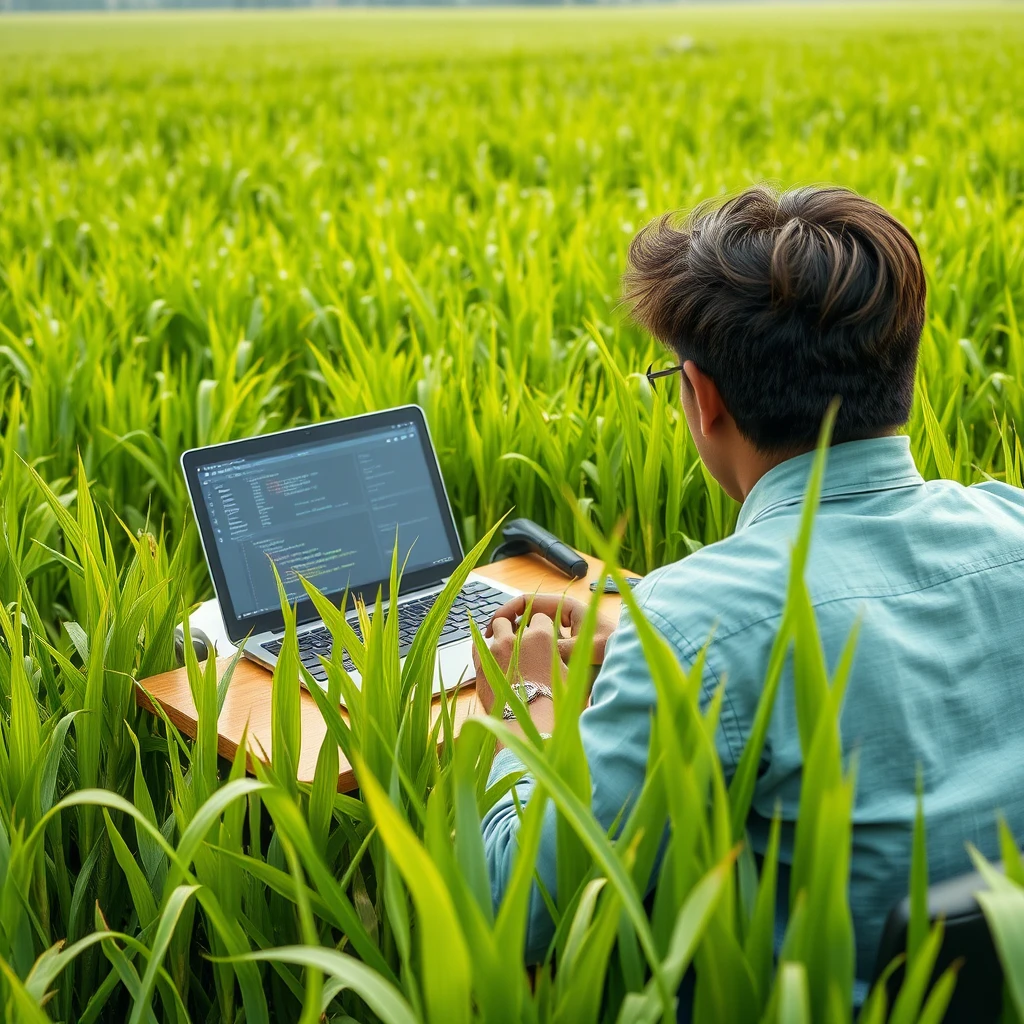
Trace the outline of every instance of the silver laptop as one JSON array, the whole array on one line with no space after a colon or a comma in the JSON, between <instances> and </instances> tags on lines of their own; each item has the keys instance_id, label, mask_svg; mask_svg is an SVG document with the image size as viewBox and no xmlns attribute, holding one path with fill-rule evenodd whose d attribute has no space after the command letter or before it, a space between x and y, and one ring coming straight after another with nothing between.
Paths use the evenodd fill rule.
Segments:
<instances>
[{"instance_id":1,"label":"silver laptop","mask_svg":"<svg viewBox=\"0 0 1024 1024\"><path fill-rule=\"evenodd\" d=\"M398 600L400 654L406 655L419 625L464 555L423 411L412 405L192 450L182 455L182 464L207 561L229 638L249 658L272 670L282 647L284 624L273 567L278 568L289 602L297 607L300 658L318 684L327 685L322 659L331 657L332 639L300 581L304 576L337 605L348 590L347 619L359 633L356 600L361 597L371 609L379 587L386 600L392 557L397 542L399 565L406 562ZM434 691L472 681L474 675L468 614L482 627L498 607L518 592L473 573L459 594L442 632L434 670ZM346 650L341 659L357 685L362 682Z\"/></svg>"}]
</instances>

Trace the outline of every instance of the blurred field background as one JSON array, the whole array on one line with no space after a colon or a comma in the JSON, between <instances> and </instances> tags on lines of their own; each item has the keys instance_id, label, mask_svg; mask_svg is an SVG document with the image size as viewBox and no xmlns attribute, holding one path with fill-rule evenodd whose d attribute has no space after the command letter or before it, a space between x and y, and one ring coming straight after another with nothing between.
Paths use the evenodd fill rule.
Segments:
<instances>
[{"instance_id":1,"label":"blurred field background","mask_svg":"<svg viewBox=\"0 0 1024 1024\"><path fill-rule=\"evenodd\" d=\"M218 763L216 722L226 685L191 661L188 678L199 713L195 743L135 706L135 681L172 666L172 626L209 588L177 463L183 448L413 400L425 406L466 548L512 506L585 548L625 518L622 563L644 572L729 533L737 510L700 467L671 387L652 396L642 371L664 356L617 308L629 238L654 215L757 182L847 184L892 208L919 238L929 278L929 313L910 437L925 475L1021 482L1024 409L1024 106L1024 9L1019 4L887 5L175 13L0 17L0 1021L201 1020L467 1020L658 1020L692 957L697 961L699 1020L851 1020L852 928L845 899L853 785L836 726L842 684L826 679L809 615L784 618L780 651L792 640L818 761L795 831L802 858L784 963L773 963L774 860L759 873L742 839L760 749L755 736L728 793L710 743L717 710L698 708L699 678L645 644L659 696L650 778L616 848L586 812L589 778L574 714L558 714L555 737L522 752L560 810L557 973L544 967L535 986L508 958L521 944L532 854L524 853L515 894L493 915L478 825L502 785L485 790L491 749L479 722L439 753L415 666L399 669L394 621L367 631L365 694L350 694L351 731L337 713L340 667L321 706L330 727L312 788L295 785L299 685L290 647L272 690L274 767L247 781L243 758ZM921 1009L940 933L915 922L907 972L922 982L892 1020L939 1020L954 977ZM994 875L991 913L1019 936L1004 947L1019 1018L1024 1014L1020 889ZM680 839L648 923L644 882L667 816ZM338 745L359 761L360 797L336 794ZM566 700L579 706L589 677L577 658ZM1024 883L1012 838L1003 834L1007 875ZM532 799L523 829L528 850L544 807ZM916 908L924 907L925 864L915 862ZM879 989L860 1020L886 1019ZM797 570L790 599L806 612Z\"/></svg>"},{"instance_id":2,"label":"blurred field background","mask_svg":"<svg viewBox=\"0 0 1024 1024\"><path fill-rule=\"evenodd\" d=\"M135 530L148 523L178 537L189 517L176 459L184 447L401 402L419 401L428 413L464 539L469 545L510 506L577 540L570 502L578 502L606 532L627 515L626 563L645 571L729 531L736 510L701 471L673 401L653 400L639 374L660 352L616 310L626 247L634 231L655 214L758 181L843 183L887 204L910 225L922 246L931 286L919 401L911 431L922 470L970 479L1005 474L1021 412L1022 130L1024 11L1012 4L962 7L881 4L872 6L441 11L354 11L5 17L0 25L0 383L10 444L61 491L73 490L78 452L99 500ZM49 622L61 597L60 568L33 573ZM191 595L209 590L196 543L190 544Z\"/></svg>"}]
</instances>

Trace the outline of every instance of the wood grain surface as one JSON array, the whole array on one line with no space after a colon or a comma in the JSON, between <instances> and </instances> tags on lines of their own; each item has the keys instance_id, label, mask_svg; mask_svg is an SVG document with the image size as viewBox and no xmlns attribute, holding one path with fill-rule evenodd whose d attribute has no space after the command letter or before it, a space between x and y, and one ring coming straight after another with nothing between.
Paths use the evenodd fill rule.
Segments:
<instances>
[{"instance_id":1,"label":"wood grain surface","mask_svg":"<svg viewBox=\"0 0 1024 1024\"><path fill-rule=\"evenodd\" d=\"M245 658L239 660L230 683L218 724L218 747L220 755L229 759L234 757L248 728L249 757L268 758L271 754L271 673ZM479 567L476 573L527 593L567 593L586 602L592 596L588 585L599 573L599 562L588 557L590 572L585 580L569 581L536 555L524 555ZM142 680L136 688L138 703L153 712L153 702L158 703L174 725L185 734L195 738L197 715L184 668ZM326 727L313 698L303 689L300 695L302 740L297 775L300 782L311 782ZM472 686L462 690L456 702L455 725L457 731L468 717L480 713ZM340 752L339 789L346 792L356 787L352 767ZM604 617L617 618L621 600L616 594L602 597ZM218 674L227 667L230 659L219 659ZM440 705L435 700L432 720L436 717Z\"/></svg>"}]
</instances>

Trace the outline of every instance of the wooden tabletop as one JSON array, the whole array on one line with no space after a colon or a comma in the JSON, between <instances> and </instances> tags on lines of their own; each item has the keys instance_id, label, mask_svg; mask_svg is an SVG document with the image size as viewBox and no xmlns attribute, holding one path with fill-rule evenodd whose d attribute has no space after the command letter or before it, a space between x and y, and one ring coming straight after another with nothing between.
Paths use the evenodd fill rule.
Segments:
<instances>
[{"instance_id":1,"label":"wooden tabletop","mask_svg":"<svg viewBox=\"0 0 1024 1024\"><path fill-rule=\"evenodd\" d=\"M247 727L250 757L271 753L271 672L245 658L239 660L230 683L218 723L218 749L222 757L233 759ZM523 555L479 567L476 573L527 593L566 593L588 603L591 597L590 583L598 575L600 564L589 558L589 574L584 580L570 581L537 556ZM155 710L147 694L160 705L172 723L185 734L195 738L198 715L190 693L186 670L182 668L143 680L136 690L139 705L151 711ZM326 730L324 721L312 697L303 689L300 694L301 748L297 772L299 782L312 782L317 758ZM468 717L480 713L473 687L466 687L458 695L455 713L456 732ZM352 767L340 752L339 790L353 790L356 785ZM616 595L604 595L602 599L602 611L606 617L617 618L621 599ZM231 659L218 659L218 674L222 673ZM435 716L440 705L435 701Z\"/></svg>"}]
</instances>

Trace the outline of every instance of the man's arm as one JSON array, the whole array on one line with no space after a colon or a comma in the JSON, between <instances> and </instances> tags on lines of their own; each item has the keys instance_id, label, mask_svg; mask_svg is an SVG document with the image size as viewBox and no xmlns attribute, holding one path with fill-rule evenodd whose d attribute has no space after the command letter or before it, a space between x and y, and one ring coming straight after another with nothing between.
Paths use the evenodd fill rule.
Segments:
<instances>
[{"instance_id":1,"label":"man's arm","mask_svg":"<svg viewBox=\"0 0 1024 1024\"><path fill-rule=\"evenodd\" d=\"M631 804L641 789L646 772L651 720L655 699L653 685L637 633L626 611L608 642L604 662L595 682L591 702L580 718L581 736L591 775L593 812L604 829L610 828L624 806ZM482 830L495 906L503 898L518 845L519 821L511 790L490 809L483 820ZM529 962L542 960L554 930L541 895L535 886L531 899L526 955ZM537 873L549 893L554 897L556 836L554 808L549 804L537 861ZM514 753L504 748L496 755L489 782L524 768ZM525 775L513 787L521 805L527 803L534 789L533 779Z\"/></svg>"}]
</instances>

